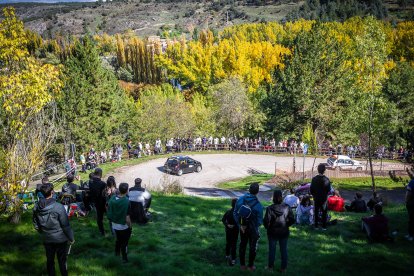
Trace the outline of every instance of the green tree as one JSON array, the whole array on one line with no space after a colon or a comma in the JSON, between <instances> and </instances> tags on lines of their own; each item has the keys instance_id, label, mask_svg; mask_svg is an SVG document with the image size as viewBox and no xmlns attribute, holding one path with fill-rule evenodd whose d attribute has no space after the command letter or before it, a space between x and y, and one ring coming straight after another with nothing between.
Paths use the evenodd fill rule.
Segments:
<instances>
[{"instance_id":1,"label":"green tree","mask_svg":"<svg viewBox=\"0 0 414 276\"><path fill-rule=\"evenodd\" d=\"M311 31L300 32L294 43L294 52L291 58L287 59L283 70L276 70L274 76L274 85L262 103L268 119L267 130L280 137L287 135L293 137L300 137L305 127L310 124L313 130L327 137L335 138L341 128L341 116L348 99L345 95L353 91L354 74L352 70L347 64L347 55L343 45L336 38L331 36L329 25L316 24Z\"/></svg>"},{"instance_id":2,"label":"green tree","mask_svg":"<svg viewBox=\"0 0 414 276\"><path fill-rule=\"evenodd\" d=\"M195 126L190 109L189 103L185 102L184 96L170 85L164 83L163 85L150 87L143 90L136 104L137 114L137 125L136 123L137 130L136 139L154 142L157 138L164 139L162 140L178 137L185 137L193 133Z\"/></svg>"},{"instance_id":3,"label":"green tree","mask_svg":"<svg viewBox=\"0 0 414 276\"><path fill-rule=\"evenodd\" d=\"M73 50L72 55L65 63L65 68L64 73L66 78L62 96L59 102L59 106L63 117L65 129L62 138L66 147L71 143L75 143L80 150L84 150L91 145L101 148L107 147L115 143L120 143L126 139L129 134L130 127L132 123L129 117L130 113L133 109L133 104L120 87L114 73L103 67L103 65L93 41L86 35L82 40L76 43Z\"/></svg>"},{"instance_id":4,"label":"green tree","mask_svg":"<svg viewBox=\"0 0 414 276\"><path fill-rule=\"evenodd\" d=\"M219 133L227 136L234 135L242 135L246 128L246 126L253 113L253 108L252 104L249 100L246 87L238 78L231 78L219 84L215 85L210 88L209 93L213 104L214 118L218 128Z\"/></svg>"},{"instance_id":5,"label":"green tree","mask_svg":"<svg viewBox=\"0 0 414 276\"><path fill-rule=\"evenodd\" d=\"M28 43L27 35L22 22L15 15L13 7L3 9L4 17L0 24L0 124L1 128L0 135L0 209L7 212L12 222L19 223L22 209L22 201L17 195L26 191L32 176L39 168L43 164L45 153L55 135L54 112L48 113L47 108L53 104L54 97L58 95L61 85L59 68L47 64L43 64L29 54L29 50L33 50L32 45Z\"/></svg>"},{"instance_id":6,"label":"green tree","mask_svg":"<svg viewBox=\"0 0 414 276\"><path fill-rule=\"evenodd\" d=\"M395 105L396 110L393 117L394 121L395 131L390 133L387 137L392 143L393 146L401 145L405 140L409 143L405 146L414 147L414 116L412 103L414 102L414 67L406 62L399 62L395 68L390 73L388 81L384 84L384 93L387 100ZM390 127L389 122L386 126Z\"/></svg>"}]
</instances>

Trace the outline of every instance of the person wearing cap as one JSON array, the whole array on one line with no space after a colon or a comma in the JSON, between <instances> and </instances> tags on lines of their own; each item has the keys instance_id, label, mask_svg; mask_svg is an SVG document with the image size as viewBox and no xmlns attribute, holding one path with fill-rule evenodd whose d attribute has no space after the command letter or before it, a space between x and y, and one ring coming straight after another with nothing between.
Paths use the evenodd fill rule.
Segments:
<instances>
[{"instance_id":1,"label":"person wearing cap","mask_svg":"<svg viewBox=\"0 0 414 276\"><path fill-rule=\"evenodd\" d=\"M105 210L105 198L103 194L103 192L106 186L106 183L101 180L102 176L102 169L98 168L96 168L94 172L93 179L91 183L89 184L89 188L90 202L94 204L96 209L97 217L97 224L100 232L104 237L105 233L103 223L103 217Z\"/></svg>"},{"instance_id":2,"label":"person wearing cap","mask_svg":"<svg viewBox=\"0 0 414 276\"><path fill-rule=\"evenodd\" d=\"M254 265L258 243L260 237L259 228L263 221L263 207L257 197L259 190L259 183L256 182L251 184L249 188L249 192L242 196L237 200L233 215L238 227L240 228L240 238L241 240L239 248L240 264L242 270L248 270L253 271L257 268ZM251 209L251 213L247 222L245 220L243 223L241 216L239 212L242 206L247 206ZM246 268L246 261L245 259L247 244L249 244L249 258L248 265Z\"/></svg>"},{"instance_id":3,"label":"person wearing cap","mask_svg":"<svg viewBox=\"0 0 414 276\"><path fill-rule=\"evenodd\" d=\"M279 242L280 251L281 255L281 267L280 271L285 272L287 268L288 255L287 250L287 243L289 235L289 228L295 221L293 213L291 209L287 204L283 203L282 190L275 190L273 194L273 204L266 208L266 212L264 218L264 226L267 230L267 234L269 245L268 265L267 270L273 270L275 259L276 244Z\"/></svg>"},{"instance_id":4,"label":"person wearing cap","mask_svg":"<svg viewBox=\"0 0 414 276\"><path fill-rule=\"evenodd\" d=\"M318 170L319 174L312 178L310 189L310 193L312 194L314 202L314 226L317 230L319 227L319 212L323 213L322 214L322 230L326 230L327 220L327 203L328 195L331 190L331 183L328 177L324 175L326 168L325 164L318 164Z\"/></svg>"}]
</instances>

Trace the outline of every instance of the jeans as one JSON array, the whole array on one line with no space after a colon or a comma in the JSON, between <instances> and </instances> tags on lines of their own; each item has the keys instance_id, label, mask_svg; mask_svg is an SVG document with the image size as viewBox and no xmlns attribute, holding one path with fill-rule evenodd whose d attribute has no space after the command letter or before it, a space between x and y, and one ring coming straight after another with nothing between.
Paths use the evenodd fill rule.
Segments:
<instances>
[{"instance_id":1,"label":"jeans","mask_svg":"<svg viewBox=\"0 0 414 276\"><path fill-rule=\"evenodd\" d=\"M322 203L315 202L314 211L314 226L317 227L319 226L319 216L320 210L322 213L322 227L325 228L326 228L327 222L327 206L326 202Z\"/></svg>"},{"instance_id":2,"label":"jeans","mask_svg":"<svg viewBox=\"0 0 414 276\"><path fill-rule=\"evenodd\" d=\"M103 218L105 210L105 206L102 206L102 204L96 204L97 222L98 227L101 234L104 235L105 233L103 223Z\"/></svg>"},{"instance_id":3,"label":"jeans","mask_svg":"<svg viewBox=\"0 0 414 276\"><path fill-rule=\"evenodd\" d=\"M67 268L67 242L63 242L65 243L45 243L44 245L46 253L47 261L47 266L48 276L52 276L56 275L55 270L55 265L54 258L55 260L55 255L57 255L58 262L61 275L64 276L68 275Z\"/></svg>"},{"instance_id":4,"label":"jeans","mask_svg":"<svg viewBox=\"0 0 414 276\"><path fill-rule=\"evenodd\" d=\"M276 245L279 240L279 245L281 256L281 268L282 270L287 268L287 263L288 257L287 248L288 236L282 237L277 237L269 235L268 236L269 248L268 263L268 267L273 269L275 260L276 252Z\"/></svg>"},{"instance_id":5,"label":"jeans","mask_svg":"<svg viewBox=\"0 0 414 276\"><path fill-rule=\"evenodd\" d=\"M235 225L234 228L230 229L226 229L226 246L225 250L226 256L230 256L231 254L231 260L235 260L236 259L236 255L237 243L239 230Z\"/></svg>"},{"instance_id":6,"label":"jeans","mask_svg":"<svg viewBox=\"0 0 414 276\"><path fill-rule=\"evenodd\" d=\"M255 264L254 263L256 257L256 253L260 236L254 229L251 229L247 228L244 233L240 230L240 237L241 239L239 248L240 264L241 266L245 266L246 262L245 261L245 256L246 252L247 244L249 244L249 261L248 266L251 267Z\"/></svg>"},{"instance_id":7,"label":"jeans","mask_svg":"<svg viewBox=\"0 0 414 276\"><path fill-rule=\"evenodd\" d=\"M132 230L133 229L129 228L125 230L115 230L116 235L115 252L115 253L118 257L118 255L122 254L122 258L124 261L128 261L127 254L127 248L129 240L131 235Z\"/></svg>"}]
</instances>

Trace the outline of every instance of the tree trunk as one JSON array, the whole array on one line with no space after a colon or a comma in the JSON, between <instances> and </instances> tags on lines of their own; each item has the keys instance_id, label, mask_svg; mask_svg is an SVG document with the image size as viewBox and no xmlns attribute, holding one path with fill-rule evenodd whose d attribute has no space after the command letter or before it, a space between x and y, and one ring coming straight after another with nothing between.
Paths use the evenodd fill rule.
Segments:
<instances>
[{"instance_id":1,"label":"tree trunk","mask_svg":"<svg viewBox=\"0 0 414 276\"><path fill-rule=\"evenodd\" d=\"M372 98L369 112L369 123L368 142L368 155L369 159L370 170L372 185L372 189L373 193L376 192L376 188L374 175L372 161L372 132L373 116L374 102Z\"/></svg>"}]
</instances>

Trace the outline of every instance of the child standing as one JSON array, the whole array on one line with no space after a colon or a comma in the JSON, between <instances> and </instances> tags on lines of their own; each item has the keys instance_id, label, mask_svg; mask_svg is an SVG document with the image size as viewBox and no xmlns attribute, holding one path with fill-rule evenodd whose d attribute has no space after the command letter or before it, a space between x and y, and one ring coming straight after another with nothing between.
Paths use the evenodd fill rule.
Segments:
<instances>
[{"instance_id":1,"label":"child standing","mask_svg":"<svg viewBox=\"0 0 414 276\"><path fill-rule=\"evenodd\" d=\"M234 266L236 262L236 254L237 244L238 238L239 228L236 223L233 216L235 204L236 204L237 200L236 198L233 198L231 204L232 208L227 211L224 215L222 219L222 221L225 227L226 237L226 249L225 247L226 259L228 261L229 266Z\"/></svg>"}]
</instances>

